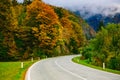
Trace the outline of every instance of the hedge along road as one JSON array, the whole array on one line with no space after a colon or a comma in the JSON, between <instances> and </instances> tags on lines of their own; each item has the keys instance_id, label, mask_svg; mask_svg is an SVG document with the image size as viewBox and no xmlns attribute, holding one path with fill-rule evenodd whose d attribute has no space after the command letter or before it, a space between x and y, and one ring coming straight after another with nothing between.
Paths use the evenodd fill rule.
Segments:
<instances>
[{"instance_id":1,"label":"hedge along road","mask_svg":"<svg viewBox=\"0 0 120 80\"><path fill-rule=\"evenodd\" d=\"M70 60L74 57L76 56L74 55L70 56L67 56L54 58L50 58L48 59L42 60L34 64L28 69L25 80L120 80L120 75L111 73L98 70L91 68L78 64L75 63Z\"/></svg>"}]
</instances>

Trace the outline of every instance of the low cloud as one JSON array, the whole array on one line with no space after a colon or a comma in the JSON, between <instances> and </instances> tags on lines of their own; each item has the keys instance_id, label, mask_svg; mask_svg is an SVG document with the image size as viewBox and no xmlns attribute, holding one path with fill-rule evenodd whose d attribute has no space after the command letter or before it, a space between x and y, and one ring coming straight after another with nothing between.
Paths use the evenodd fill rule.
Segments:
<instances>
[{"instance_id":1,"label":"low cloud","mask_svg":"<svg viewBox=\"0 0 120 80\"><path fill-rule=\"evenodd\" d=\"M49 4L61 7L74 11L80 11L81 14L88 13L88 16L96 14L101 14L105 16L112 15L117 14L115 13L120 13L120 0L42 0L45 2Z\"/></svg>"}]
</instances>

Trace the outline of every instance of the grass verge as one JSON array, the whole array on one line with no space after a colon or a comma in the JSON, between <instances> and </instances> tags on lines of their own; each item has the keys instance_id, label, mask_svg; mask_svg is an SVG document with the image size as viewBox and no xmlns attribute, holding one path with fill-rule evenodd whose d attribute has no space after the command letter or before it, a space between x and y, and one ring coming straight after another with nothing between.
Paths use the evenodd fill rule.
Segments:
<instances>
[{"instance_id":1,"label":"grass verge","mask_svg":"<svg viewBox=\"0 0 120 80\"><path fill-rule=\"evenodd\" d=\"M27 70L29 67L30 66L36 61L33 62L29 61L25 61L27 62L24 62L24 68L21 68L21 62L0 62L0 80L24 80L25 76L25 74Z\"/></svg>"},{"instance_id":2,"label":"grass verge","mask_svg":"<svg viewBox=\"0 0 120 80\"><path fill-rule=\"evenodd\" d=\"M87 60L80 60L80 57L78 55L76 58L75 56L72 60L73 62L87 66L92 68L100 70L109 72L117 74L120 74L120 71L110 69L106 68L104 69L101 67L95 66L91 64L88 64Z\"/></svg>"}]
</instances>

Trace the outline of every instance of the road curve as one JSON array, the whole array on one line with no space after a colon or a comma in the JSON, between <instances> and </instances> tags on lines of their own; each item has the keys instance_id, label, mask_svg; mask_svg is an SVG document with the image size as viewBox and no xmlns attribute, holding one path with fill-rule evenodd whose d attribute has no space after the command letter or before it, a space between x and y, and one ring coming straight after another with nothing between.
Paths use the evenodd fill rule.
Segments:
<instances>
[{"instance_id":1,"label":"road curve","mask_svg":"<svg viewBox=\"0 0 120 80\"><path fill-rule=\"evenodd\" d=\"M120 75L115 74L102 71L94 69L81 65L74 63L70 60L74 57L76 56L65 56L63 57L52 58L48 59L42 60L34 64L28 69L25 80L120 80Z\"/></svg>"}]
</instances>

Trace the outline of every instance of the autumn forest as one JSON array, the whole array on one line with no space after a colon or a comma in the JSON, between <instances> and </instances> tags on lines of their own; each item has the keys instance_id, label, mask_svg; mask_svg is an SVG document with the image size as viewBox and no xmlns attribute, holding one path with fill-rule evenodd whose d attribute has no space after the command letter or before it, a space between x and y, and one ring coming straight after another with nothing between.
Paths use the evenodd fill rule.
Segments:
<instances>
[{"instance_id":1,"label":"autumn forest","mask_svg":"<svg viewBox=\"0 0 120 80\"><path fill-rule=\"evenodd\" d=\"M45 3L40 0L36 0L30 1L32 0L26 0L22 3L18 3L17 0L0 0L0 61L9 61L26 60L32 57L36 58L37 57L43 58L46 57L52 57L64 55L76 54L80 54L82 55L81 59L85 59L91 64L99 66L102 66L102 63L105 62L107 67L113 69L120 70L120 24L109 24L105 26L101 26L99 31L95 32L82 18L77 16L72 12L63 8L50 5L49 5Z\"/></svg>"},{"instance_id":2,"label":"autumn forest","mask_svg":"<svg viewBox=\"0 0 120 80\"><path fill-rule=\"evenodd\" d=\"M56 7L51 6L46 4L39 0L36 0L32 2L32 3L28 1L23 3L24 4L19 4L14 0L11 2L10 0L6 0L4 1L0 1L0 46L0 60L16 60L27 59L31 57L42 57L46 56L48 57L61 55L78 53L78 48L84 45L86 40L80 23L82 22L79 22L84 20L78 18L72 13L62 8ZM86 23L83 24L87 25Z\"/></svg>"}]
</instances>

